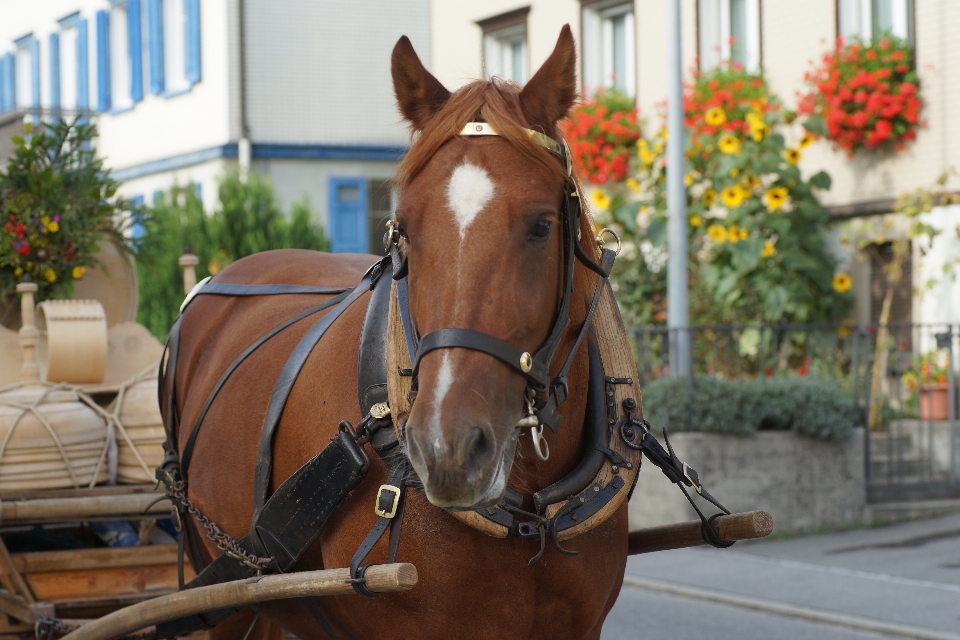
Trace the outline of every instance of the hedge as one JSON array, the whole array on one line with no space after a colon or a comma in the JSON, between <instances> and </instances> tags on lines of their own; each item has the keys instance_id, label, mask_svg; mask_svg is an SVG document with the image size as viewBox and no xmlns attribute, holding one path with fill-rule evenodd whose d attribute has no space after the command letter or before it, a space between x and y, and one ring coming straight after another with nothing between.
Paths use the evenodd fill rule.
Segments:
<instances>
[{"instance_id":1,"label":"hedge","mask_svg":"<svg viewBox=\"0 0 960 640\"><path fill-rule=\"evenodd\" d=\"M852 397L840 388L837 381L809 377L765 378L738 382L707 376L696 376L693 402L689 403L689 390L686 378L678 377L655 379L643 388L643 408L645 417L656 430L666 428L670 431L695 431L741 435L751 434L759 430L793 431L806 436L824 439L841 439L850 434L857 422L856 406Z\"/></svg>"}]
</instances>

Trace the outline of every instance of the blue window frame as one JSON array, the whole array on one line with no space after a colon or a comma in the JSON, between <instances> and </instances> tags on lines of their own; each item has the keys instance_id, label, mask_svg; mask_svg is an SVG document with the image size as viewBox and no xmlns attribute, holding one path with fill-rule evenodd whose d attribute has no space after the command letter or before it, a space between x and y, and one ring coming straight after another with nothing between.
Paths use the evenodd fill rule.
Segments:
<instances>
[{"instance_id":1,"label":"blue window frame","mask_svg":"<svg viewBox=\"0 0 960 640\"><path fill-rule=\"evenodd\" d=\"M164 66L163 25L163 8L161 0L146 0L147 24L147 45L149 60L149 89L150 93L158 95L163 93L165 89Z\"/></svg>"},{"instance_id":2,"label":"blue window frame","mask_svg":"<svg viewBox=\"0 0 960 640\"><path fill-rule=\"evenodd\" d=\"M331 177L328 181L328 219L331 241L331 251L337 252L368 253L367 205L368 195L368 187L366 178L348 177Z\"/></svg>"},{"instance_id":3,"label":"blue window frame","mask_svg":"<svg viewBox=\"0 0 960 640\"><path fill-rule=\"evenodd\" d=\"M16 106L15 58L13 54L9 52L0 57L0 112L12 111Z\"/></svg>"},{"instance_id":4,"label":"blue window frame","mask_svg":"<svg viewBox=\"0 0 960 640\"><path fill-rule=\"evenodd\" d=\"M60 87L61 83L60 74L60 42L58 33L51 33L49 36L49 60L50 102L50 107L56 109L60 107Z\"/></svg>"},{"instance_id":5,"label":"blue window frame","mask_svg":"<svg viewBox=\"0 0 960 640\"><path fill-rule=\"evenodd\" d=\"M36 109L40 108L40 65L39 42L31 33L14 41L17 48L14 70L16 106L27 108ZM24 58L28 58L26 66L21 62Z\"/></svg>"},{"instance_id":6,"label":"blue window frame","mask_svg":"<svg viewBox=\"0 0 960 640\"><path fill-rule=\"evenodd\" d=\"M111 109L110 56L109 12L102 10L97 12L96 17L97 61L97 110L102 112Z\"/></svg>"},{"instance_id":7,"label":"blue window frame","mask_svg":"<svg viewBox=\"0 0 960 640\"><path fill-rule=\"evenodd\" d=\"M76 109L83 110L89 109L90 104L89 89L88 21L82 18L77 20L76 25L77 34L76 53L77 74L76 79L77 84L76 91Z\"/></svg>"},{"instance_id":8,"label":"blue window frame","mask_svg":"<svg viewBox=\"0 0 960 640\"><path fill-rule=\"evenodd\" d=\"M141 11L141 0L128 0L127 5L127 27L130 73L130 94L133 102L140 102L143 98L143 64L142 60Z\"/></svg>"}]
</instances>

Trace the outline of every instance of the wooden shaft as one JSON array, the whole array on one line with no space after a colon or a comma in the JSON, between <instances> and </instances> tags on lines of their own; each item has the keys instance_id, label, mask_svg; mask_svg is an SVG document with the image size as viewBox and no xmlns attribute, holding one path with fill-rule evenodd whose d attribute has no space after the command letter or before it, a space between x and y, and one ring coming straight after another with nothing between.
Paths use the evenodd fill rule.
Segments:
<instances>
[{"instance_id":1,"label":"wooden shaft","mask_svg":"<svg viewBox=\"0 0 960 640\"><path fill-rule=\"evenodd\" d=\"M5 526L28 524L32 523L71 522L107 516L142 516L152 502L166 494L159 492L150 493L87 496L71 498L57 498L24 500L20 501L4 500L0 509L0 521ZM171 509L169 501L161 501L151 507L147 513L152 517L161 514L168 514Z\"/></svg>"},{"instance_id":2,"label":"wooden shaft","mask_svg":"<svg viewBox=\"0 0 960 640\"><path fill-rule=\"evenodd\" d=\"M40 373L39 366L36 360L36 349L39 339L39 332L35 324L35 315L34 294L38 289L38 284L31 282L24 282L16 286L17 292L21 294L21 328L18 335L23 352L23 359L21 367L21 381L25 383L30 382L36 382L40 380Z\"/></svg>"},{"instance_id":3,"label":"wooden shaft","mask_svg":"<svg viewBox=\"0 0 960 640\"><path fill-rule=\"evenodd\" d=\"M639 530L629 533L628 553L632 555L674 549L698 546L708 544L702 537L700 520ZM768 512L760 510L721 516L715 519L712 523L720 539L727 542L765 537L773 531L773 518Z\"/></svg>"},{"instance_id":4,"label":"wooden shaft","mask_svg":"<svg viewBox=\"0 0 960 640\"><path fill-rule=\"evenodd\" d=\"M349 568L336 569L257 577L187 590L132 605L91 622L66 635L64 640L111 640L141 629L189 615L225 608L243 606L271 600L329 595L354 594L353 587L346 581L349 577ZM367 588L375 592L408 591L417 584L418 576L414 565L407 563L372 565L365 574Z\"/></svg>"}]
</instances>

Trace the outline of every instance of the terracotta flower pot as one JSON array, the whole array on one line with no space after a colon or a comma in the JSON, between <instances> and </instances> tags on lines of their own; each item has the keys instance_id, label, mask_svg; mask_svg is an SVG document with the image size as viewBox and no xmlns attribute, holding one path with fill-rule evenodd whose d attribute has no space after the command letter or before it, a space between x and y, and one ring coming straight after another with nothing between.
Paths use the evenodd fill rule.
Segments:
<instances>
[{"instance_id":1,"label":"terracotta flower pot","mask_svg":"<svg viewBox=\"0 0 960 640\"><path fill-rule=\"evenodd\" d=\"M922 420L927 420L936 421L947 420L949 415L949 409L948 405L949 399L948 386L945 382L941 384L928 384L922 385L920 392L920 415Z\"/></svg>"}]
</instances>

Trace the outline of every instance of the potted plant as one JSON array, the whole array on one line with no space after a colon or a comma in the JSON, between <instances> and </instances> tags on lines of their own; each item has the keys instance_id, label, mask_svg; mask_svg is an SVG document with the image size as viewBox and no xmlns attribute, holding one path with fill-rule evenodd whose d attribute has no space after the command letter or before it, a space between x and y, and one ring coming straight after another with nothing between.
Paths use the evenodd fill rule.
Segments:
<instances>
[{"instance_id":1,"label":"potted plant","mask_svg":"<svg viewBox=\"0 0 960 640\"><path fill-rule=\"evenodd\" d=\"M947 355L944 351L932 351L920 356L916 369L905 372L900 380L913 394L919 394L919 410L921 420L930 421L938 421L947 420L949 416L949 391L948 380Z\"/></svg>"},{"instance_id":2,"label":"potted plant","mask_svg":"<svg viewBox=\"0 0 960 640\"><path fill-rule=\"evenodd\" d=\"M97 263L98 242L111 239L122 249L130 248L131 241L123 230L132 220L130 203L115 196L117 184L102 167L91 143L96 135L94 125L80 122L61 122L40 124L36 129L29 122L24 125L25 136L14 136L15 151L0 176L0 303L13 296L17 283L33 280L38 286L37 299L69 298L75 281L83 278L89 268Z\"/></svg>"},{"instance_id":3,"label":"potted plant","mask_svg":"<svg viewBox=\"0 0 960 640\"><path fill-rule=\"evenodd\" d=\"M917 76L912 62L913 48L904 40L888 35L869 43L857 40L847 43L839 39L835 50L824 55L819 66L804 75L811 92L801 97L799 111L810 116L804 125L807 129L830 139L837 148L845 150L851 157L860 150L892 145L898 152L904 150L907 142L916 138L918 127L923 126L919 113L922 107Z\"/></svg>"}]
</instances>

